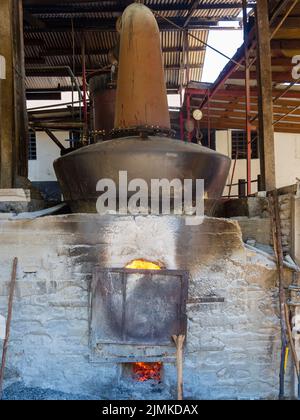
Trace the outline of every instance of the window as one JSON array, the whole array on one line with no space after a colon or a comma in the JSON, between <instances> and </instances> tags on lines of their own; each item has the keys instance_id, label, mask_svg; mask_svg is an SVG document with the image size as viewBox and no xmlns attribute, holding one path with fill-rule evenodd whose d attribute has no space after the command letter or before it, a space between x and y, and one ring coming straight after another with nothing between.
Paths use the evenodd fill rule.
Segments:
<instances>
[{"instance_id":1,"label":"window","mask_svg":"<svg viewBox=\"0 0 300 420\"><path fill-rule=\"evenodd\" d=\"M35 131L31 130L29 132L29 152L28 156L29 160L37 160L37 156L36 139L36 135Z\"/></svg>"},{"instance_id":2,"label":"window","mask_svg":"<svg viewBox=\"0 0 300 420\"><path fill-rule=\"evenodd\" d=\"M236 159L236 157L239 159L246 159L247 157L247 141L246 132L244 131L232 131L232 159ZM253 132L251 136L252 140L252 145L251 143L252 151L252 159L258 159L258 142L257 133Z\"/></svg>"}]
</instances>

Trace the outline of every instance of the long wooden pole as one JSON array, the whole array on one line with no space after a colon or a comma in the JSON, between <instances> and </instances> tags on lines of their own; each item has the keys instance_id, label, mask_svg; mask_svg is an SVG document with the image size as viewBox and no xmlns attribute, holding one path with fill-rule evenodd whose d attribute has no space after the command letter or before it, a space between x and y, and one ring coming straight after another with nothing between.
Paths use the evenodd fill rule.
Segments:
<instances>
[{"instance_id":1,"label":"long wooden pole","mask_svg":"<svg viewBox=\"0 0 300 420\"><path fill-rule=\"evenodd\" d=\"M179 401L183 400L183 346L185 339L185 335L177 335L179 336L174 335L172 337L175 343L177 352L176 351L177 367L177 394L178 392L177 398Z\"/></svg>"},{"instance_id":2,"label":"long wooden pole","mask_svg":"<svg viewBox=\"0 0 300 420\"><path fill-rule=\"evenodd\" d=\"M284 370L286 349L288 344L288 337L286 319L286 298L284 282L284 255L283 251L282 242L281 226L279 205L278 192L279 191L275 190L270 193L270 211L272 219L272 227L274 247L277 263L277 267L279 279L279 296L280 312L281 334L282 347L281 356L280 381L280 386L279 399L284 399L285 381L285 374Z\"/></svg>"},{"instance_id":3,"label":"long wooden pole","mask_svg":"<svg viewBox=\"0 0 300 420\"><path fill-rule=\"evenodd\" d=\"M18 258L15 257L13 261L13 266L11 278L9 296L8 307L8 311L6 325L6 330L4 342L3 344L2 359L0 374L0 400L2 400L3 388L4 373L5 369L7 352L10 334L10 330L12 315L13 304L13 300L16 282L17 266L18 262Z\"/></svg>"},{"instance_id":4,"label":"long wooden pole","mask_svg":"<svg viewBox=\"0 0 300 420\"><path fill-rule=\"evenodd\" d=\"M0 138L0 188L13 188L13 180L14 164L13 160L14 156L15 139L14 130L15 126L14 115L14 72L13 67L12 16L12 8L13 2L10 0L0 0L0 14L1 18L0 33L0 54L4 56L6 61L6 78L2 83L0 103L1 111Z\"/></svg>"},{"instance_id":5,"label":"long wooden pole","mask_svg":"<svg viewBox=\"0 0 300 420\"><path fill-rule=\"evenodd\" d=\"M260 158L262 182L265 191L271 191L276 188L275 165L275 151L274 138L273 115L272 77L271 64L270 24L269 21L269 4L268 0L259 0L256 5L256 12L257 52L257 75L258 81L259 131Z\"/></svg>"},{"instance_id":6,"label":"long wooden pole","mask_svg":"<svg viewBox=\"0 0 300 420\"><path fill-rule=\"evenodd\" d=\"M251 179L252 181L251 170L252 151L251 134L251 127L252 125L250 120L251 118L251 108L250 75L249 59L248 38L248 25L247 4L247 0L243 0L243 19L244 39L245 61L245 85L246 107L246 122L245 129L246 127L247 150L247 196L251 195L251 190L252 186Z\"/></svg>"}]
</instances>

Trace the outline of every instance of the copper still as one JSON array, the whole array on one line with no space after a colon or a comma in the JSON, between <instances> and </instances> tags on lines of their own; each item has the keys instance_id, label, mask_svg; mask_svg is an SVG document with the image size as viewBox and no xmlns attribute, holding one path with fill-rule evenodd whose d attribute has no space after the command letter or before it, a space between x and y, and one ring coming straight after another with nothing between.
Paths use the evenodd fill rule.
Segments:
<instances>
[{"instance_id":1,"label":"copper still","mask_svg":"<svg viewBox=\"0 0 300 420\"><path fill-rule=\"evenodd\" d=\"M133 3L124 11L120 25L120 48L114 129L111 134L112 139L87 146L65 155L54 162L54 167L65 199L69 204L73 212L96 212L96 201L99 195L96 189L97 182L104 178L113 179L118 187L119 171L128 171L128 181L141 177L150 187L151 179L194 179L204 179L206 198L216 199L221 197L230 168L230 158L197 144L187 143L171 138L170 118L169 114L159 30L155 17L147 7L139 3Z\"/></svg>"}]
</instances>

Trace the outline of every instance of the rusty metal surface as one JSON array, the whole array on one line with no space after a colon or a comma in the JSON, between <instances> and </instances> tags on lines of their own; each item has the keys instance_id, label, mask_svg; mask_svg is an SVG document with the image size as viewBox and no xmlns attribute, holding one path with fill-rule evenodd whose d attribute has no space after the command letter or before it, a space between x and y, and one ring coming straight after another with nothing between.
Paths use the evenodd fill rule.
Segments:
<instances>
[{"instance_id":1,"label":"rusty metal surface","mask_svg":"<svg viewBox=\"0 0 300 420\"><path fill-rule=\"evenodd\" d=\"M92 108L91 109L93 121L93 127L94 131L105 131L105 135L108 135L114 127L115 106L116 98L116 91L114 87L109 86L109 76L105 75L97 75L89 80L90 95Z\"/></svg>"},{"instance_id":2,"label":"rusty metal surface","mask_svg":"<svg viewBox=\"0 0 300 420\"><path fill-rule=\"evenodd\" d=\"M171 335L186 334L187 321L186 314L186 305L188 290L188 273L184 271L172 270L139 270L117 269L104 269L97 267L94 273L92 288L91 333L91 344L93 349L99 344L119 344L146 346L173 346Z\"/></svg>"},{"instance_id":3,"label":"rusty metal surface","mask_svg":"<svg viewBox=\"0 0 300 420\"><path fill-rule=\"evenodd\" d=\"M54 166L64 197L70 206L73 212L96 212L96 201L100 194L96 190L97 183L100 179L109 178L115 181L117 188L119 184L119 171L128 171L128 181L138 178L146 181L149 187L149 195L151 190L151 179L181 179L179 180L190 179L204 179L206 196L210 199L218 199L223 192L230 166L230 158L202 146L162 137L149 137L145 139L138 137L130 137L121 139L111 140L88 146L73 152L55 161Z\"/></svg>"},{"instance_id":4,"label":"rusty metal surface","mask_svg":"<svg viewBox=\"0 0 300 420\"><path fill-rule=\"evenodd\" d=\"M133 127L138 126L157 126L165 128L170 128L170 118L169 114L160 39L160 34L158 25L156 20L149 8L139 3L132 3L125 11L122 16L122 21L119 64L116 107L115 124L116 129Z\"/></svg>"}]
</instances>

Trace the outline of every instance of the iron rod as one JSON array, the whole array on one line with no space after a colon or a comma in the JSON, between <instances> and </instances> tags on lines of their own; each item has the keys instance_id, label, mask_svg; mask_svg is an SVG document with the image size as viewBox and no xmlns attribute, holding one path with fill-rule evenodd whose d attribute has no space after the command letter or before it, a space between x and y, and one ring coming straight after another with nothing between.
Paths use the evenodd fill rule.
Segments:
<instances>
[{"instance_id":1,"label":"iron rod","mask_svg":"<svg viewBox=\"0 0 300 420\"><path fill-rule=\"evenodd\" d=\"M273 31L270 38L273 39L274 37L277 33L284 23L285 21L293 10L299 1L300 0L294 0L294 1L283 17L279 23Z\"/></svg>"},{"instance_id":2,"label":"iron rod","mask_svg":"<svg viewBox=\"0 0 300 420\"><path fill-rule=\"evenodd\" d=\"M275 254L277 263L277 267L279 280L279 298L280 314L281 336L282 347L281 351L280 380L279 399L283 399L285 394L285 386L284 376L285 378L284 366L285 354L288 341L286 318L286 299L284 283L284 257L282 243L281 223L280 218L280 213L278 196L278 192L279 191L275 190L271 192L269 200L269 206L271 215L272 225L273 241Z\"/></svg>"}]
</instances>

